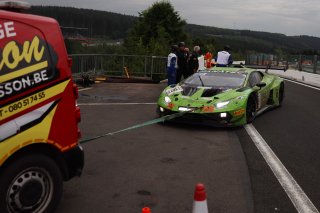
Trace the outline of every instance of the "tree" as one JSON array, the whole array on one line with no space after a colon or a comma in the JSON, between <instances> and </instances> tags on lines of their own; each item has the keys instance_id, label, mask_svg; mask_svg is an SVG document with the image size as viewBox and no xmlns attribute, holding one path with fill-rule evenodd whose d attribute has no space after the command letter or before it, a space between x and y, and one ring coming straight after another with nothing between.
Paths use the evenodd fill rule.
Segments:
<instances>
[{"instance_id":1,"label":"tree","mask_svg":"<svg viewBox=\"0 0 320 213\"><path fill-rule=\"evenodd\" d=\"M125 46L128 48L128 52L136 51L134 49L141 41L145 48L147 54L162 54L167 53L169 46L180 41L186 40L186 35L184 31L184 27L186 23L174 9L171 3L167 1L160 1L154 3L151 7L141 12L138 19L125 42Z\"/></svg>"}]
</instances>

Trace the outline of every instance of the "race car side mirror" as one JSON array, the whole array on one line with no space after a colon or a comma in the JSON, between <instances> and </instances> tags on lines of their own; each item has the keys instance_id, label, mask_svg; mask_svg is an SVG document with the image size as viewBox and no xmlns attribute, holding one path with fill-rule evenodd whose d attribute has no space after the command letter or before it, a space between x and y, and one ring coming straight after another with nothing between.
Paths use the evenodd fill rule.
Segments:
<instances>
[{"instance_id":1,"label":"race car side mirror","mask_svg":"<svg viewBox=\"0 0 320 213\"><path fill-rule=\"evenodd\" d=\"M260 88L260 89L266 86L266 83L264 82L259 82L261 83L257 83L256 86Z\"/></svg>"}]
</instances>

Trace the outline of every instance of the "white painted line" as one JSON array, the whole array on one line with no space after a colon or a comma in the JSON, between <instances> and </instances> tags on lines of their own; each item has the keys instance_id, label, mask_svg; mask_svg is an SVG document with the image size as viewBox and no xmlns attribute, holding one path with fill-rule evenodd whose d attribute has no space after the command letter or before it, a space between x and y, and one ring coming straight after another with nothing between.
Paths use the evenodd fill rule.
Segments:
<instances>
[{"instance_id":1,"label":"white painted line","mask_svg":"<svg viewBox=\"0 0 320 213\"><path fill-rule=\"evenodd\" d=\"M247 132L262 155L271 169L281 185L289 197L292 202L299 213L319 213L319 212L304 192L292 176L278 158L259 133L252 124L248 124L244 126Z\"/></svg>"},{"instance_id":2,"label":"white painted line","mask_svg":"<svg viewBox=\"0 0 320 213\"><path fill-rule=\"evenodd\" d=\"M306 84L295 81L293 80L285 79L283 80L287 81L297 84L308 87L313 89L320 90L320 88L319 88Z\"/></svg>"},{"instance_id":3,"label":"white painted line","mask_svg":"<svg viewBox=\"0 0 320 213\"><path fill-rule=\"evenodd\" d=\"M93 88L83 88L78 90L79 92L89 90Z\"/></svg>"},{"instance_id":4,"label":"white painted line","mask_svg":"<svg viewBox=\"0 0 320 213\"><path fill-rule=\"evenodd\" d=\"M155 105L158 103L78 103L78 106L107 106L122 105Z\"/></svg>"}]
</instances>

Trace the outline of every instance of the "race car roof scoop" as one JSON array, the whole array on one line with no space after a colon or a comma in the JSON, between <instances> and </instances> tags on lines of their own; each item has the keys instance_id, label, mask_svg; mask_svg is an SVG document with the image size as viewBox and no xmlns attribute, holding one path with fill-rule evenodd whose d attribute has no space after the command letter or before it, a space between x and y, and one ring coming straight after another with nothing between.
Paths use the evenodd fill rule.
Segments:
<instances>
[{"instance_id":1,"label":"race car roof scoop","mask_svg":"<svg viewBox=\"0 0 320 213\"><path fill-rule=\"evenodd\" d=\"M224 91L223 89L215 89L211 88L213 89L208 89L204 90L204 91L201 97L212 97Z\"/></svg>"}]
</instances>

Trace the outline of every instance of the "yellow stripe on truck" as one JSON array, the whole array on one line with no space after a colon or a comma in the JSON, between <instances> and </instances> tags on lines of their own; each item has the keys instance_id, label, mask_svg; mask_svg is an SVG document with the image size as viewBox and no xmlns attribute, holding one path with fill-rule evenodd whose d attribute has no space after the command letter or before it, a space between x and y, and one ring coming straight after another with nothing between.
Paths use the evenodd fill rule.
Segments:
<instances>
[{"instance_id":1,"label":"yellow stripe on truck","mask_svg":"<svg viewBox=\"0 0 320 213\"><path fill-rule=\"evenodd\" d=\"M4 163L7 158L8 158L17 151L28 145L36 143L45 143L52 144L48 142L48 140L49 134L51 129L52 121L57 108L57 106L55 106L53 110L48 114L42 122L36 125L31 128L16 135L0 143L0 166ZM57 147L58 149L57 143L53 142L53 144L52 145ZM44 138L40 140L39 138Z\"/></svg>"},{"instance_id":2,"label":"yellow stripe on truck","mask_svg":"<svg viewBox=\"0 0 320 213\"><path fill-rule=\"evenodd\" d=\"M55 96L60 94L63 93L66 88L66 87L70 81L70 79L47 89L34 94L15 102L1 108L0 109L0 122L23 111L28 109Z\"/></svg>"},{"instance_id":3,"label":"yellow stripe on truck","mask_svg":"<svg viewBox=\"0 0 320 213\"><path fill-rule=\"evenodd\" d=\"M28 67L18 70L2 76L1 77L0 83L2 83L18 77L34 72L39 70L44 69L48 67L48 61L44 61Z\"/></svg>"}]
</instances>

